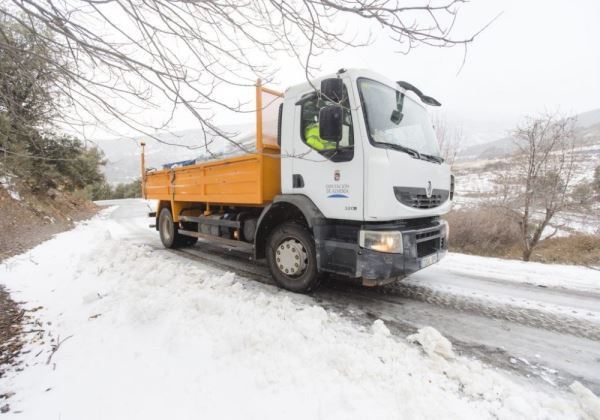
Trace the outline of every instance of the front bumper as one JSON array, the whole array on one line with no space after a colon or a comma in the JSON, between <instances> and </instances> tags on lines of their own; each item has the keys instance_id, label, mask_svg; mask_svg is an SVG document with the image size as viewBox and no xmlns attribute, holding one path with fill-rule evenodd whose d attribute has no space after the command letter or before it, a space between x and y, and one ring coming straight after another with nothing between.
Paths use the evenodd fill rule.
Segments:
<instances>
[{"instance_id":1,"label":"front bumper","mask_svg":"<svg viewBox=\"0 0 600 420\"><path fill-rule=\"evenodd\" d=\"M317 256L319 271L339 274L355 278L362 278L363 284L370 285L384 284L406 276L435 263L445 256L447 252L447 238L446 225L437 219L426 225L415 228L407 228L406 226L390 224L369 225L368 229L393 230L402 232L403 244L403 254L396 254L380 252L359 247L356 239L349 242L349 238L358 238L357 233L352 235L352 226L329 226L315 227L315 237L317 244ZM356 231L360 230L359 226Z\"/></svg>"}]
</instances>

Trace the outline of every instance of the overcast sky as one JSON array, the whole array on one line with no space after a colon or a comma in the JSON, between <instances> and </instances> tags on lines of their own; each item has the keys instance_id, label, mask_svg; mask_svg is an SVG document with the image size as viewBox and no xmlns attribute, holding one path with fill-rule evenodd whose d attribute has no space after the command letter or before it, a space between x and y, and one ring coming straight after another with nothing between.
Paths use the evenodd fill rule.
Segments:
<instances>
[{"instance_id":1,"label":"overcast sky","mask_svg":"<svg viewBox=\"0 0 600 420\"><path fill-rule=\"evenodd\" d=\"M457 34L472 33L500 13L503 14L469 46L465 64L459 74L464 52L462 47L447 49L420 47L411 51L409 55L395 54L393 42L382 35L371 47L347 50L326 55L319 59L323 73L333 72L342 67L368 68L381 73L393 80L407 80L442 102L445 111L449 117L469 127L511 128L523 115L559 108L563 111L576 113L600 108L600 0L574 0L570 1L550 0L510 0L500 1L474 0L462 7L457 24ZM278 76L280 89L303 81L303 73L292 61L280 64L284 70ZM189 127L195 124L182 114L176 125ZM230 120L225 115L221 121Z\"/></svg>"}]
</instances>

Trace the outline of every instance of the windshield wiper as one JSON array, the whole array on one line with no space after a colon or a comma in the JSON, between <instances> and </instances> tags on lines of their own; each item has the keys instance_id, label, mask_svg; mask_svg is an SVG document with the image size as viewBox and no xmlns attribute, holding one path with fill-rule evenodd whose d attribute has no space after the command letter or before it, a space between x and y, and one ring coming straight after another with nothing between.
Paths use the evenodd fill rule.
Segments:
<instances>
[{"instance_id":1,"label":"windshield wiper","mask_svg":"<svg viewBox=\"0 0 600 420\"><path fill-rule=\"evenodd\" d=\"M437 163L441 163L445 160L442 158L437 156L426 154L421 153L418 151L409 147L393 143L377 142L380 144L386 145L390 148L404 152L418 159L430 161Z\"/></svg>"},{"instance_id":2,"label":"windshield wiper","mask_svg":"<svg viewBox=\"0 0 600 420\"><path fill-rule=\"evenodd\" d=\"M427 158L428 160L433 161L437 163L443 163L444 159L442 157L426 154L421 153L420 156L423 157Z\"/></svg>"},{"instance_id":3,"label":"windshield wiper","mask_svg":"<svg viewBox=\"0 0 600 420\"><path fill-rule=\"evenodd\" d=\"M404 152L418 159L421 159L421 154L416 150L402 145L391 143L380 142L380 144L383 144L390 147L391 148Z\"/></svg>"},{"instance_id":4,"label":"windshield wiper","mask_svg":"<svg viewBox=\"0 0 600 420\"><path fill-rule=\"evenodd\" d=\"M441 106L441 103L434 98L423 94L420 90L413 85L407 82L403 81L397 81L397 84L403 88L412 91L417 94L417 95L421 100L424 103L431 106Z\"/></svg>"}]
</instances>

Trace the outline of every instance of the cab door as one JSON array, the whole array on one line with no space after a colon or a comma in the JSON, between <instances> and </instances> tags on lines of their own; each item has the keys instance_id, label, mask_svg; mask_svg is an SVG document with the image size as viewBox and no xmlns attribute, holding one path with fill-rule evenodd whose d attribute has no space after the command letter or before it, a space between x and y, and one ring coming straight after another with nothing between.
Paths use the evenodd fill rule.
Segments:
<instances>
[{"instance_id":1,"label":"cab door","mask_svg":"<svg viewBox=\"0 0 600 420\"><path fill-rule=\"evenodd\" d=\"M292 178L291 187L286 192L293 194L303 194L310 198L313 202L328 219L363 220L363 151L357 123L358 119L353 92L349 83L351 79L344 79L344 99L340 104L344 109L343 138L336 148L315 147L314 141L308 141L314 133L314 123L318 124L319 110L323 107L332 103L319 98L315 91L308 87L306 92L300 95L295 103L293 131L292 137L293 143L291 160Z\"/></svg>"}]
</instances>

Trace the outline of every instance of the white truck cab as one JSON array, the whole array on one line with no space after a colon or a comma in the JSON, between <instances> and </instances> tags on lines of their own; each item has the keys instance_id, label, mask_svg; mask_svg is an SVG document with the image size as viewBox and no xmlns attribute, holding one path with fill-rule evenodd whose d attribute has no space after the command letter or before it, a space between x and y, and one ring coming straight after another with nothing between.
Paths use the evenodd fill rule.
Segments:
<instances>
[{"instance_id":1,"label":"white truck cab","mask_svg":"<svg viewBox=\"0 0 600 420\"><path fill-rule=\"evenodd\" d=\"M304 125L312 119L318 119L318 113L325 101L314 91L323 79L292 87L285 92L282 122L281 154L291 158L282 158L282 194L303 194L310 198L326 218L372 222L421 218L446 214L450 209L451 174L449 166L440 159L436 137L426 109L396 83L368 70L347 70L333 76L342 79L345 97L340 105L344 108L343 136L336 151L320 151L308 145L304 137ZM393 121L391 114L399 111L398 121Z\"/></svg>"}]
</instances>

